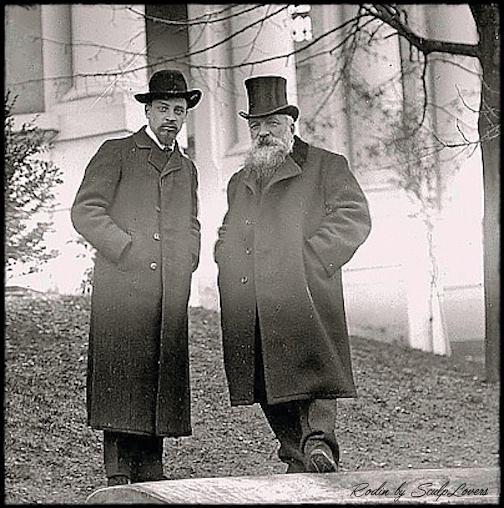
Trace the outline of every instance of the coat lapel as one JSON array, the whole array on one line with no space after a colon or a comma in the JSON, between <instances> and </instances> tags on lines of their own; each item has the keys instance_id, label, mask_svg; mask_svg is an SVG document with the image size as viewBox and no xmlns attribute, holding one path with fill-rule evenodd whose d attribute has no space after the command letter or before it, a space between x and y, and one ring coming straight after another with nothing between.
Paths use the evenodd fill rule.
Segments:
<instances>
[{"instance_id":1,"label":"coat lapel","mask_svg":"<svg viewBox=\"0 0 504 508\"><path fill-rule=\"evenodd\" d=\"M150 164L163 176L182 167L181 158L178 145L176 142L173 152L167 163L166 153L158 147L152 139L145 133L145 127L142 127L135 135L135 142L138 148L150 149L150 151L147 159L149 164Z\"/></svg>"},{"instance_id":2,"label":"coat lapel","mask_svg":"<svg viewBox=\"0 0 504 508\"><path fill-rule=\"evenodd\" d=\"M251 190L254 195L258 195L258 187L257 180L253 171L249 171L247 175L245 176L244 180L244 184Z\"/></svg>"},{"instance_id":3,"label":"coat lapel","mask_svg":"<svg viewBox=\"0 0 504 508\"><path fill-rule=\"evenodd\" d=\"M300 175L302 172L301 167L295 162L291 156L288 156L283 164L277 169L272 177L265 187L263 192L266 192L271 186L280 181ZM254 172L251 171L244 179L244 183L254 194L258 194L258 184Z\"/></svg>"},{"instance_id":4,"label":"coat lapel","mask_svg":"<svg viewBox=\"0 0 504 508\"><path fill-rule=\"evenodd\" d=\"M265 193L272 186L277 183L283 180L295 177L302 173L301 167L295 162L293 158L289 155L286 159L284 163L277 169L270 180L266 185L264 191Z\"/></svg>"},{"instance_id":5,"label":"coat lapel","mask_svg":"<svg viewBox=\"0 0 504 508\"><path fill-rule=\"evenodd\" d=\"M164 166L161 171L161 177L162 177L174 171L181 169L182 165L182 158L177 143L175 143L174 151L168 161ZM165 163L166 161L166 155L165 157Z\"/></svg>"},{"instance_id":6,"label":"coat lapel","mask_svg":"<svg viewBox=\"0 0 504 508\"><path fill-rule=\"evenodd\" d=\"M167 162L166 155L160 148L155 146L153 142L150 148L150 152L148 158L148 162L154 166L161 173Z\"/></svg>"},{"instance_id":7,"label":"coat lapel","mask_svg":"<svg viewBox=\"0 0 504 508\"><path fill-rule=\"evenodd\" d=\"M308 155L308 144L303 141L295 134L294 141L293 150L282 165L278 169L265 187L266 192L271 186L280 181L300 175L302 172L302 167L306 160Z\"/></svg>"}]
</instances>

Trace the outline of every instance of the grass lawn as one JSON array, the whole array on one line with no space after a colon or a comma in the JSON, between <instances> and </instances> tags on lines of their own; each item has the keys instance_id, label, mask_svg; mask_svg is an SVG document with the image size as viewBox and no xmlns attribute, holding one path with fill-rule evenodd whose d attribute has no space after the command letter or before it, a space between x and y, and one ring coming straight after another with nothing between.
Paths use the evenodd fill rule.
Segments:
<instances>
[{"instance_id":1,"label":"grass lawn","mask_svg":"<svg viewBox=\"0 0 504 508\"><path fill-rule=\"evenodd\" d=\"M101 433L86 427L85 400L85 382L89 297L29 297L11 296L6 298L5 387L4 416L5 500L6 504L81 504L92 491L105 485L102 461ZM473 362L458 361L376 341L354 338L351 343L354 368L359 397L340 401L336 433L340 443L342 470L498 466L499 442L498 407L500 386L486 384L481 378L481 366ZM165 441L164 462L166 475L172 479L223 476L258 475L282 473L286 467L276 458L277 445L258 405L230 409L223 367L218 313L194 307L191 311L190 335L193 436Z\"/></svg>"}]
</instances>

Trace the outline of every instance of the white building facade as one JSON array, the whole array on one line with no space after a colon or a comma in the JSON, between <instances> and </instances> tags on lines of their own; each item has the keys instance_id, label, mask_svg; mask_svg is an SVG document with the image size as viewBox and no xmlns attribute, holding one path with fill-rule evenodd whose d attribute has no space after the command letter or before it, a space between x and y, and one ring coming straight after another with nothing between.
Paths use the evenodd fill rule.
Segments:
<instances>
[{"instance_id":1,"label":"white building facade","mask_svg":"<svg viewBox=\"0 0 504 508\"><path fill-rule=\"evenodd\" d=\"M343 23L357 9L355 5L335 4L304 6L299 16L282 4L168 4L164 5L32 4L27 7L6 5L6 86L18 94L16 121L21 122L35 118L38 125L54 134L50 159L64 171L64 182L57 190L57 208L51 216L55 232L47 236L47 243L61 254L31 276L6 275L8 284L61 293L78 293L91 257L76 241L77 235L70 222L70 208L88 161L105 139L130 135L146 123L143 108L132 95L147 88L149 76L159 68L180 68L192 87L203 89L203 100L190 114L178 140L199 167L202 249L201 264L194 276L191 304L217 309L216 268L212 255L218 229L226 207L226 186L231 175L238 169L249 142L247 124L236 112L248 109L243 79L256 74L278 74L287 78L289 102L299 105L303 122L298 122L298 132L305 140L345 155L369 199L373 223L371 236L343 271L350 333L403 344L447 355L455 343L482 341L484 332L482 252L482 172L480 152L459 159L458 169L447 175L441 213L437 220L435 245L439 267L439 293L435 305L437 336L433 344L425 341L428 318L428 248L423 230L405 193L390 181L394 175L381 153L363 165L364 141L385 129L378 118L352 108L348 83L332 90L329 84L339 78L330 36L310 46L310 42ZM430 116L434 131L449 137L456 134L457 126L449 111L455 101L464 99L478 109L479 79L475 61L456 66L439 61L429 64L428 85L431 99L441 106ZM408 6L417 29L427 37L463 42L476 42L476 31L467 5L438 5ZM374 87L405 72L406 50L394 36L378 47L378 57L357 53L351 72ZM401 99L414 101L414 85L402 78ZM468 108L459 111L464 122L473 130L478 117ZM293 38L292 29L307 28L305 40L298 34ZM436 161L440 168L449 163L440 158ZM320 109L322 97L328 98Z\"/></svg>"}]
</instances>

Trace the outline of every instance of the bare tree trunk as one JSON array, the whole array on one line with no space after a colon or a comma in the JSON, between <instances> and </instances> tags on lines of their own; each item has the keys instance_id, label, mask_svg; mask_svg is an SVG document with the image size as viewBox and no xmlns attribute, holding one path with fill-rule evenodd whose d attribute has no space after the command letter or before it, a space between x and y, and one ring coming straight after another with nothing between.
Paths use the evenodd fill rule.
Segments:
<instances>
[{"instance_id":1,"label":"bare tree trunk","mask_svg":"<svg viewBox=\"0 0 504 508\"><path fill-rule=\"evenodd\" d=\"M429 333L432 345L432 352L436 354L451 356L451 347L444 320L442 292L439 276L439 269L436 242L434 236L435 226L432 218L426 218L425 223L427 233L428 251L430 266L430 281L429 302L430 316L429 320L430 324Z\"/></svg>"},{"instance_id":2,"label":"bare tree trunk","mask_svg":"<svg viewBox=\"0 0 504 508\"><path fill-rule=\"evenodd\" d=\"M499 6L495 4L475 4L471 7L479 34L480 56L483 77L479 121L478 125L482 148L484 191L484 221L483 226L484 244L485 328L485 364L487 382L497 382L500 377L500 135L498 130L500 119L500 59Z\"/></svg>"}]
</instances>

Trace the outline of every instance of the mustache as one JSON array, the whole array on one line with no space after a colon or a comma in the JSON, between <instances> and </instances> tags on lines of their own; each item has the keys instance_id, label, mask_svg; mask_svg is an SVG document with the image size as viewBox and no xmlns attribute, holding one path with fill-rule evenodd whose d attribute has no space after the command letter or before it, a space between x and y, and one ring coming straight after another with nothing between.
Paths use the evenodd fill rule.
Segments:
<instances>
[{"instance_id":1,"label":"mustache","mask_svg":"<svg viewBox=\"0 0 504 508\"><path fill-rule=\"evenodd\" d=\"M256 147L273 146L283 146L284 144L282 141L274 138L260 138L256 141L255 145Z\"/></svg>"}]
</instances>

